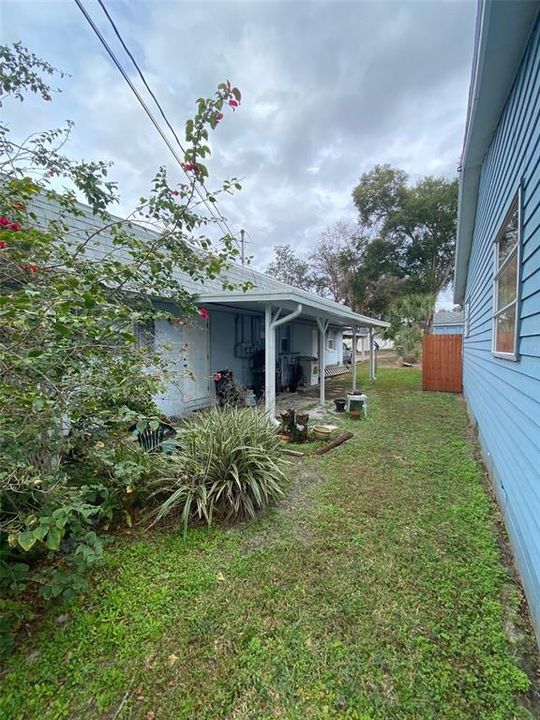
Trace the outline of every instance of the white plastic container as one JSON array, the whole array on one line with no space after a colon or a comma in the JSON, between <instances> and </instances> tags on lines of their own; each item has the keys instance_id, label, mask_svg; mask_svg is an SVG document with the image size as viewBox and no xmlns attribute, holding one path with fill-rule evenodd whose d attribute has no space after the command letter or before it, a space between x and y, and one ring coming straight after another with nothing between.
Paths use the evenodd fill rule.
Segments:
<instances>
[{"instance_id":1,"label":"white plastic container","mask_svg":"<svg viewBox=\"0 0 540 720\"><path fill-rule=\"evenodd\" d=\"M354 401L361 401L363 409L364 415L367 416L367 407L368 399L365 394L353 394L347 393L347 401L346 408L347 412L350 412L350 404L351 400Z\"/></svg>"}]
</instances>

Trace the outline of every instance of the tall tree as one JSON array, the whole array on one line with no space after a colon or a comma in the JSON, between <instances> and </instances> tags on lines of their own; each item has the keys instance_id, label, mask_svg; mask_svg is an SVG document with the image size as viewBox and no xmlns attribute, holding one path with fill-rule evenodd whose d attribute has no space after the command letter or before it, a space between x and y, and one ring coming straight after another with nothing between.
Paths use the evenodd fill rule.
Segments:
<instances>
[{"instance_id":1,"label":"tall tree","mask_svg":"<svg viewBox=\"0 0 540 720\"><path fill-rule=\"evenodd\" d=\"M322 233L314 251L310 257L310 268L313 278L313 289L320 295L348 305L352 304L352 281L360 259L360 249L365 240L360 232L358 227L344 220L340 220L325 229Z\"/></svg>"},{"instance_id":2,"label":"tall tree","mask_svg":"<svg viewBox=\"0 0 540 720\"><path fill-rule=\"evenodd\" d=\"M409 178L405 172L387 165L379 165L363 175L353 191L353 199L359 214L359 221L371 229L376 238L366 247L361 279L357 279L357 287L361 289L367 282L376 283L385 278L400 280L401 292L427 294L434 297L452 281L457 211L457 180L447 180L443 178L425 177L413 186L408 185Z\"/></svg>"},{"instance_id":3,"label":"tall tree","mask_svg":"<svg viewBox=\"0 0 540 720\"><path fill-rule=\"evenodd\" d=\"M266 273L271 276L280 281L301 289L308 290L312 289L312 283L309 272L309 267L308 262L297 257L292 249L288 244L274 246L274 258L271 263L267 266Z\"/></svg>"},{"instance_id":4,"label":"tall tree","mask_svg":"<svg viewBox=\"0 0 540 720\"><path fill-rule=\"evenodd\" d=\"M355 309L367 315L384 316L387 310L403 290L403 274L400 267L398 250L393 242L379 237L375 237L365 244L358 266L351 283L351 289L354 299Z\"/></svg>"}]
</instances>

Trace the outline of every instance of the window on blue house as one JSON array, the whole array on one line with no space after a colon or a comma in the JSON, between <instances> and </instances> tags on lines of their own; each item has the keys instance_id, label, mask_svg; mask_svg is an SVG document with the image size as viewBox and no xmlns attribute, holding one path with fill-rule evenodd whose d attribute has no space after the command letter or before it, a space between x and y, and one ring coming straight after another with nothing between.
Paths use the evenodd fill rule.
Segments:
<instances>
[{"instance_id":1,"label":"window on blue house","mask_svg":"<svg viewBox=\"0 0 540 720\"><path fill-rule=\"evenodd\" d=\"M493 352L504 357L515 359L517 352L517 340L519 265L519 243L520 227L519 194L517 195L498 235L495 246L495 274L493 328Z\"/></svg>"}]
</instances>

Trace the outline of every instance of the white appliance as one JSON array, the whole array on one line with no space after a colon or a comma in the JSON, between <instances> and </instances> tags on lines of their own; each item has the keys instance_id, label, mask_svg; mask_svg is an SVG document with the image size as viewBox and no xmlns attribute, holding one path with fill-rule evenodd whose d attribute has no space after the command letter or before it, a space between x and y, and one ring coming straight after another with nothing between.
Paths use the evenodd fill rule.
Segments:
<instances>
[{"instance_id":1,"label":"white appliance","mask_svg":"<svg viewBox=\"0 0 540 720\"><path fill-rule=\"evenodd\" d=\"M303 369L304 383L307 386L317 385L319 382L319 364L317 359L312 357L303 356L298 359Z\"/></svg>"}]
</instances>

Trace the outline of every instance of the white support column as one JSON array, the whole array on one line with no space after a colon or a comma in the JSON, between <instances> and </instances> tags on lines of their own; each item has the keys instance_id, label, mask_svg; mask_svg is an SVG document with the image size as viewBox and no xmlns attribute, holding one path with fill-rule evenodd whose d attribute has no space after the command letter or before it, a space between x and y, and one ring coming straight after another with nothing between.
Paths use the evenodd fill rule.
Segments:
<instances>
[{"instance_id":1,"label":"white support column","mask_svg":"<svg viewBox=\"0 0 540 720\"><path fill-rule=\"evenodd\" d=\"M265 410L268 415L269 421L272 425L278 425L276 418L276 392L275 381L276 359L276 335L275 331L277 327L294 319L300 315L302 311L302 305L298 304L296 309L292 312L284 317L280 318L281 309L278 309L274 316L272 316L272 307L270 303L265 306Z\"/></svg>"},{"instance_id":2,"label":"white support column","mask_svg":"<svg viewBox=\"0 0 540 720\"><path fill-rule=\"evenodd\" d=\"M328 327L329 321L318 317L317 322L319 330L319 374L320 396L320 406L324 408L325 402L325 348L326 332Z\"/></svg>"},{"instance_id":3,"label":"white support column","mask_svg":"<svg viewBox=\"0 0 540 720\"><path fill-rule=\"evenodd\" d=\"M363 334L361 337L361 358L362 362L365 361L365 337Z\"/></svg>"},{"instance_id":4,"label":"white support column","mask_svg":"<svg viewBox=\"0 0 540 720\"><path fill-rule=\"evenodd\" d=\"M374 356L374 346L373 329L371 326L369 329L369 379L374 381L375 377Z\"/></svg>"},{"instance_id":5,"label":"white support column","mask_svg":"<svg viewBox=\"0 0 540 720\"><path fill-rule=\"evenodd\" d=\"M272 325L272 305L266 305L265 308L265 410L271 422L275 415L275 363L276 359L275 352L275 331Z\"/></svg>"},{"instance_id":6,"label":"white support column","mask_svg":"<svg viewBox=\"0 0 540 720\"><path fill-rule=\"evenodd\" d=\"M356 349L357 351L357 328L355 325L353 328L352 351L352 393L355 394L356 392L357 370L356 364L357 362Z\"/></svg>"}]
</instances>

